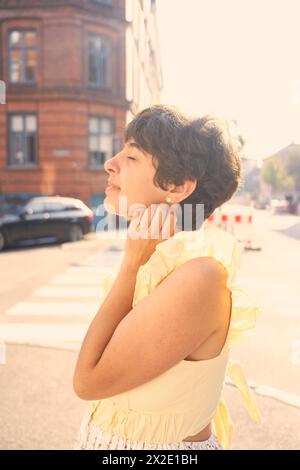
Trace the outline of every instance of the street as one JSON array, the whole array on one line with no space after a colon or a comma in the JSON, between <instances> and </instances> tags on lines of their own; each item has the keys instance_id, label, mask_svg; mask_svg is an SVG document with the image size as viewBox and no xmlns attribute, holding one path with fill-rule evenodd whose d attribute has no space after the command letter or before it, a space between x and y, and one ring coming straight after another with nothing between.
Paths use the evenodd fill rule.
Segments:
<instances>
[{"instance_id":1,"label":"street","mask_svg":"<svg viewBox=\"0 0 300 470\"><path fill-rule=\"evenodd\" d=\"M5 345L5 357L0 366L0 449L71 449L74 442L82 414L87 404L75 396L72 387L72 376L78 349L90 321L100 305L102 296L101 280L106 273L120 262L123 253L122 248L123 241L104 240L91 234L85 241L33 248L11 249L0 254L0 339ZM256 334L232 350L231 357L241 361L257 398L263 418L262 423L257 424L250 419L234 386L227 384L225 394L235 427L233 449L300 449L300 300L299 289L300 267L300 217L292 215L272 215L264 210L254 210L254 241L261 246L262 251L243 251L240 272L238 276L239 282L262 307L257 323Z\"/></svg>"}]
</instances>

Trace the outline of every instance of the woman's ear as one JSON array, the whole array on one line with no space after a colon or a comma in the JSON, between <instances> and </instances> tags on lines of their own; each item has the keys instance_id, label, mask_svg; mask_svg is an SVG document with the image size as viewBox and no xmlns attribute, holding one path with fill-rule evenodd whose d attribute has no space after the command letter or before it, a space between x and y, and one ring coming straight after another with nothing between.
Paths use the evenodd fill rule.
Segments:
<instances>
[{"instance_id":1,"label":"woman's ear","mask_svg":"<svg viewBox=\"0 0 300 470\"><path fill-rule=\"evenodd\" d=\"M195 180L185 180L185 182L181 185L175 186L177 185L172 184L170 187L169 191L168 191L173 203L178 203L184 200L191 194L192 194L195 189L197 185L197 180L193 179Z\"/></svg>"}]
</instances>

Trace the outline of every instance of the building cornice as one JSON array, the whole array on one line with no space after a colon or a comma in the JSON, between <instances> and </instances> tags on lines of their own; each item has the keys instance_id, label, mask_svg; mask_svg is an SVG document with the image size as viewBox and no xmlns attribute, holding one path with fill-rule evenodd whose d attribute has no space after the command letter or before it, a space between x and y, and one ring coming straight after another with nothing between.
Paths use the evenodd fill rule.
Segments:
<instances>
[{"instance_id":1,"label":"building cornice","mask_svg":"<svg viewBox=\"0 0 300 470\"><path fill-rule=\"evenodd\" d=\"M112 18L125 25L127 24L125 17L125 10L123 15L120 14L121 10L117 10L111 7L106 5L102 5L91 2L85 2L81 0L68 0L64 1L56 0L45 0L31 1L30 6L28 0L19 0L17 3L11 0L1 0L0 7L0 11L4 10L8 11L11 10L15 11L20 10L22 11L22 16L24 19L24 13L27 11L41 9L49 9L53 10L59 8L72 7L78 10L81 10L100 17Z\"/></svg>"},{"instance_id":2,"label":"building cornice","mask_svg":"<svg viewBox=\"0 0 300 470\"><path fill-rule=\"evenodd\" d=\"M97 91L84 88L75 87L50 88L46 88L41 90L30 89L28 87L25 91L24 87L18 92L13 92L9 89L7 90L6 99L7 104L14 102L31 102L58 101L89 102L89 103L110 105L119 107L124 109L129 110L130 106L130 102L125 98L118 97L110 94L106 95Z\"/></svg>"}]
</instances>

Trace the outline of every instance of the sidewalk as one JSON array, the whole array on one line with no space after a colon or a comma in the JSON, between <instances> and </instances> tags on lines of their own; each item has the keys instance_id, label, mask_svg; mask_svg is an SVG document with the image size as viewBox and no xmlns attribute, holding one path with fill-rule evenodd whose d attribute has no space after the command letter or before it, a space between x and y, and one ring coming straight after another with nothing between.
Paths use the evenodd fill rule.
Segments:
<instances>
[{"instance_id":1,"label":"sidewalk","mask_svg":"<svg viewBox=\"0 0 300 470\"><path fill-rule=\"evenodd\" d=\"M30 346L14 345L7 345L7 365L0 365L0 387L1 391L0 414L0 449L72 449L82 415L88 403L76 398L72 388L72 378L77 356L76 352ZM281 403L276 400L258 396L257 399L264 418L262 424L256 424L251 420L242 404L237 390L228 385L226 389L226 400L235 425L233 444L233 449L300 449L300 435L299 427L300 417L300 410L296 408Z\"/></svg>"},{"instance_id":2,"label":"sidewalk","mask_svg":"<svg viewBox=\"0 0 300 470\"><path fill-rule=\"evenodd\" d=\"M92 232L86 235L82 240L75 242L66 242L61 244L61 249L71 251L93 251L100 248L123 249L125 245L125 241L126 233L125 229L120 230L118 231L106 231L95 233L97 232Z\"/></svg>"}]
</instances>

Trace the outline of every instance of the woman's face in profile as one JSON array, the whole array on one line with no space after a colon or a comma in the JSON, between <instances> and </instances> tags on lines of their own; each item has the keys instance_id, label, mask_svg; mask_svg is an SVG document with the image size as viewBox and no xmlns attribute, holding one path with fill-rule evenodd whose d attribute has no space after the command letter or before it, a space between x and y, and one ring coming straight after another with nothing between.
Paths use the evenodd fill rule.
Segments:
<instances>
[{"instance_id":1,"label":"woman's face in profile","mask_svg":"<svg viewBox=\"0 0 300 470\"><path fill-rule=\"evenodd\" d=\"M104 200L104 205L107 211L130 219L138 204L148 207L152 204L166 203L165 200L168 193L160 188L154 185L153 180L156 170L154 166L152 156L144 151L135 142L131 138L124 146L122 150L113 157L105 162L104 167L105 171L109 174L108 183L116 187L107 187L105 191L106 196Z\"/></svg>"}]
</instances>

